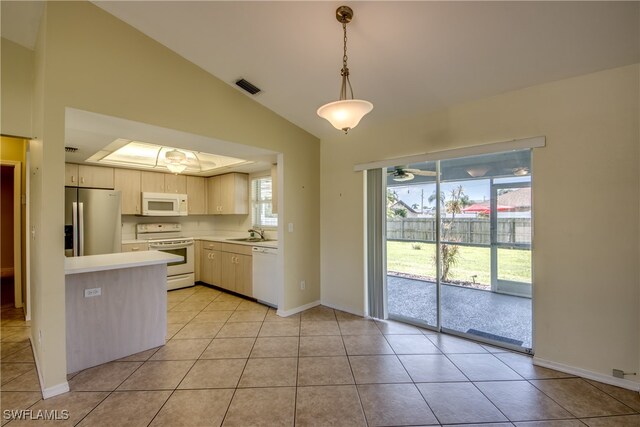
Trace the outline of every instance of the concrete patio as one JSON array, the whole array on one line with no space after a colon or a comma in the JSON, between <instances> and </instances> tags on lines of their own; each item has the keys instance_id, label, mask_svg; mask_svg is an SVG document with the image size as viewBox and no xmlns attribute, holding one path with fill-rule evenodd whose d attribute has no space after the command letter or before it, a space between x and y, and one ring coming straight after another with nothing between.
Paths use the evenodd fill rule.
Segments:
<instances>
[{"instance_id":1,"label":"concrete patio","mask_svg":"<svg viewBox=\"0 0 640 427\"><path fill-rule=\"evenodd\" d=\"M495 293L488 291L443 284L441 297L442 309L441 317L442 327L487 338L495 338L503 342L508 342L527 348L532 348L532 326L531 299ZM420 320L430 325L436 325L436 283L388 275L387 280L388 306L389 315L401 316Z\"/></svg>"}]
</instances>

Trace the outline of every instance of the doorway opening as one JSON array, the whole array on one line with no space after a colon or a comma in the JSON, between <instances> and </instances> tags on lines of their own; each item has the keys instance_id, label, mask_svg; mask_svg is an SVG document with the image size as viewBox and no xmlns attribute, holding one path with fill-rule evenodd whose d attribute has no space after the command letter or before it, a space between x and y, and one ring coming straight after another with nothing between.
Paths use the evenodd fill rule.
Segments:
<instances>
[{"instance_id":1,"label":"doorway opening","mask_svg":"<svg viewBox=\"0 0 640 427\"><path fill-rule=\"evenodd\" d=\"M532 352L532 297L531 252L532 220L531 175L531 149L395 166L387 169L386 188L386 306L389 318L403 321L528 353Z\"/></svg>"},{"instance_id":2,"label":"doorway opening","mask_svg":"<svg viewBox=\"0 0 640 427\"><path fill-rule=\"evenodd\" d=\"M0 239L1 243L0 254L0 298L2 306L13 305L15 298L15 283L14 256L21 256L18 254L14 254L14 216L14 166L4 165L0 165L0 211Z\"/></svg>"}]
</instances>

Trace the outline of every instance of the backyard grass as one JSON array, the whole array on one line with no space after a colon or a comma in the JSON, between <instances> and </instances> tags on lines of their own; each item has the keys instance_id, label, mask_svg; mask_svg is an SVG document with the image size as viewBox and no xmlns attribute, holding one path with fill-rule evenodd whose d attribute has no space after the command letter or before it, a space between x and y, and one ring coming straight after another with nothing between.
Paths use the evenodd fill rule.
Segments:
<instances>
[{"instance_id":1,"label":"backyard grass","mask_svg":"<svg viewBox=\"0 0 640 427\"><path fill-rule=\"evenodd\" d=\"M435 244L429 243L388 241L387 246L387 271L392 272L404 273L431 279L436 278L435 253ZM460 246L458 261L450 270L450 279L457 281L473 282L489 286L491 282L490 275L490 248ZM498 264L499 278L506 280L531 283L531 250L498 249Z\"/></svg>"}]
</instances>

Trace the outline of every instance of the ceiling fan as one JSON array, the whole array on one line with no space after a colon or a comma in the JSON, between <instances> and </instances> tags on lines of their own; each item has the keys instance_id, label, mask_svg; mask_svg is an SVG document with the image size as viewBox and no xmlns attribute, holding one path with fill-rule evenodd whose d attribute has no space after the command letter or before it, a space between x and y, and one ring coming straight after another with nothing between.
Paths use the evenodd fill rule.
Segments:
<instances>
[{"instance_id":1,"label":"ceiling fan","mask_svg":"<svg viewBox=\"0 0 640 427\"><path fill-rule=\"evenodd\" d=\"M388 173L394 181L400 182L413 180L415 177L415 175L422 176L436 176L436 172L411 168L407 168L406 166L395 166L393 170Z\"/></svg>"}]
</instances>

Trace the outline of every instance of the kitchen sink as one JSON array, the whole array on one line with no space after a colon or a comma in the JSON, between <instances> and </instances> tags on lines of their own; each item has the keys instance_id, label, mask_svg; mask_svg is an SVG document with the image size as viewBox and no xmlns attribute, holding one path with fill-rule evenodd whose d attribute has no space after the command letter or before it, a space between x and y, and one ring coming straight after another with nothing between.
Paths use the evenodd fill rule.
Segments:
<instances>
[{"instance_id":1,"label":"kitchen sink","mask_svg":"<svg viewBox=\"0 0 640 427\"><path fill-rule=\"evenodd\" d=\"M248 242L267 242L276 241L276 239L264 239L257 237L250 237L246 238L225 239L229 241Z\"/></svg>"}]
</instances>

